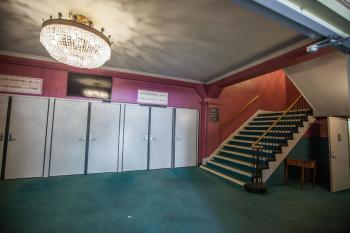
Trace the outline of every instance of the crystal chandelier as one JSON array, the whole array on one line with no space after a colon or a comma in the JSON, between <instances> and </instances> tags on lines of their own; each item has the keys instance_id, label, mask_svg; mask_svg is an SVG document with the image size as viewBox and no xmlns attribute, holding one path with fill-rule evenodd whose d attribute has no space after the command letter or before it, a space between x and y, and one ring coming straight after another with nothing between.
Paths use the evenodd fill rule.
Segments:
<instances>
[{"instance_id":1,"label":"crystal chandelier","mask_svg":"<svg viewBox=\"0 0 350 233\"><path fill-rule=\"evenodd\" d=\"M106 37L103 33L105 29L101 28L101 32L93 27L93 23L85 16L77 14L73 14L70 11L69 15L69 19L63 19L60 12L57 19L53 19L52 16L47 20L43 22L40 37L40 41L50 55L52 57L58 61L71 66L82 68L96 68L101 66L110 59L111 53L111 45L110 36Z\"/></svg>"}]
</instances>

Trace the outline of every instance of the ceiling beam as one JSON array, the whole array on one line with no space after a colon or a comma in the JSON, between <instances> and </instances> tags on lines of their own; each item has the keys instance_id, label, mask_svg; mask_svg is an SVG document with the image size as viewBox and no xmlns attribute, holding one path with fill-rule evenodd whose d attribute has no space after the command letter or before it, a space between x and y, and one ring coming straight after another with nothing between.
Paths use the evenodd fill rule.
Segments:
<instances>
[{"instance_id":1,"label":"ceiling beam","mask_svg":"<svg viewBox=\"0 0 350 233\"><path fill-rule=\"evenodd\" d=\"M332 37L337 36L341 38L349 38L348 34L325 20L313 14L302 7L295 4L290 1L286 0L253 0L253 2L279 15L286 20L292 21L294 25L302 25L305 30L304 35L310 36L308 32L313 31L315 35L319 35L323 37ZM346 40L340 47L340 51L350 50L350 40ZM283 22L283 19L280 21Z\"/></svg>"},{"instance_id":2,"label":"ceiling beam","mask_svg":"<svg viewBox=\"0 0 350 233\"><path fill-rule=\"evenodd\" d=\"M296 21L291 18L285 16L275 9L278 6L272 7L268 7L271 5L278 4L278 2L274 0L273 1L267 0L263 0L262 2L253 0L231 0L233 3L239 5L252 11L265 17L269 18L274 21L283 25L304 35L310 38L315 39L319 39L323 37L324 36L312 28L308 27L301 23ZM265 4L261 4L265 2Z\"/></svg>"}]
</instances>

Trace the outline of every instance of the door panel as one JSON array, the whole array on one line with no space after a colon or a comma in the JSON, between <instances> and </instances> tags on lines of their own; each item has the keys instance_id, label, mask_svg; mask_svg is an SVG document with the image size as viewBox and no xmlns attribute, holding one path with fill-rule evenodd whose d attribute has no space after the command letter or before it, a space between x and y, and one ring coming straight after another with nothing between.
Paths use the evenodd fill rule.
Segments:
<instances>
[{"instance_id":1,"label":"door panel","mask_svg":"<svg viewBox=\"0 0 350 233\"><path fill-rule=\"evenodd\" d=\"M175 134L175 167L180 167L193 166L197 165L197 135L198 125L197 114L198 116L197 110L191 109L181 109L177 108L176 111Z\"/></svg>"},{"instance_id":2,"label":"door panel","mask_svg":"<svg viewBox=\"0 0 350 233\"><path fill-rule=\"evenodd\" d=\"M4 140L6 124L7 113L8 103L9 97L5 96L0 96L0 173L1 171L2 166L3 152Z\"/></svg>"},{"instance_id":3,"label":"door panel","mask_svg":"<svg viewBox=\"0 0 350 233\"><path fill-rule=\"evenodd\" d=\"M12 102L8 142L6 163L5 168L5 179L39 177L43 176L43 169L46 131L48 104L48 99L44 99L24 97L13 97Z\"/></svg>"},{"instance_id":4,"label":"door panel","mask_svg":"<svg viewBox=\"0 0 350 233\"><path fill-rule=\"evenodd\" d=\"M162 108L152 107L151 110L150 148L150 162L149 169L169 168L171 167L172 145L172 113L173 109L169 108Z\"/></svg>"},{"instance_id":5,"label":"door panel","mask_svg":"<svg viewBox=\"0 0 350 233\"><path fill-rule=\"evenodd\" d=\"M139 170L143 170L147 169L147 162L148 140L149 111L149 107L134 105L125 105L124 131L124 143L122 165L122 170L125 171Z\"/></svg>"},{"instance_id":6,"label":"door panel","mask_svg":"<svg viewBox=\"0 0 350 233\"><path fill-rule=\"evenodd\" d=\"M91 107L90 130L89 154L88 157L88 173L113 172L117 172L118 163L118 147L119 127L120 109L120 105L100 103L92 103Z\"/></svg>"},{"instance_id":7,"label":"door panel","mask_svg":"<svg viewBox=\"0 0 350 233\"><path fill-rule=\"evenodd\" d=\"M86 102L75 101L55 100L54 118L53 123L51 153L51 159L49 175L52 176L62 175L83 174L85 167L85 158L86 136L87 119L88 109L88 103Z\"/></svg>"},{"instance_id":8,"label":"door panel","mask_svg":"<svg viewBox=\"0 0 350 233\"><path fill-rule=\"evenodd\" d=\"M330 149L330 154L331 176L331 191L334 192L350 188L350 177L349 144L349 123L348 119L344 118L334 117L329 117L328 120L329 135Z\"/></svg>"}]
</instances>

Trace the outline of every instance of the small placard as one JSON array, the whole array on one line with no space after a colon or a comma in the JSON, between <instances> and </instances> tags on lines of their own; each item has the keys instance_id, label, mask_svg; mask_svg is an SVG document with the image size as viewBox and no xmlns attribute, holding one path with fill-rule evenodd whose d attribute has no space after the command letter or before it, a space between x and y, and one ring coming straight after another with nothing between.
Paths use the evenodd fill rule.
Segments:
<instances>
[{"instance_id":1,"label":"small placard","mask_svg":"<svg viewBox=\"0 0 350 233\"><path fill-rule=\"evenodd\" d=\"M168 104L168 93L162 92L151 91L145 90L138 90L138 95L137 102L141 104L147 104L158 105L167 106Z\"/></svg>"},{"instance_id":2,"label":"small placard","mask_svg":"<svg viewBox=\"0 0 350 233\"><path fill-rule=\"evenodd\" d=\"M1 74L0 75L0 91L9 92L21 93L36 94L42 94L42 86L43 80L38 78L30 78L26 77L12 76Z\"/></svg>"},{"instance_id":3,"label":"small placard","mask_svg":"<svg viewBox=\"0 0 350 233\"><path fill-rule=\"evenodd\" d=\"M220 121L219 120L219 108L210 108L210 120L214 122Z\"/></svg>"}]
</instances>

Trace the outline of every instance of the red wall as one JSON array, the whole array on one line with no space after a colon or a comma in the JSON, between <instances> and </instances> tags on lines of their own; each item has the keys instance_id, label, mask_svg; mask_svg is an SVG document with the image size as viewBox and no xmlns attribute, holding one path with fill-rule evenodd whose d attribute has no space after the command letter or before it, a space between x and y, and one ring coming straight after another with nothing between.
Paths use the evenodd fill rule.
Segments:
<instances>
[{"instance_id":1,"label":"red wall","mask_svg":"<svg viewBox=\"0 0 350 233\"><path fill-rule=\"evenodd\" d=\"M26 77L39 78L43 79L43 91L41 96L63 98L69 98L73 99L75 97L66 97L66 90L68 71L79 72L101 75L113 76L112 99L113 102L131 103L136 103L138 89L142 89L156 91L167 92L169 96L169 106L173 107L192 108L200 110L199 141L199 162L205 156L206 146L206 136L205 132L206 124L205 120L206 116L205 105L203 101L205 97L205 87L204 85L174 80L160 78L156 78L147 76L95 69L93 70L85 70L73 68L65 65L52 62L34 60L0 55L0 73L2 74Z\"/></svg>"},{"instance_id":2,"label":"red wall","mask_svg":"<svg viewBox=\"0 0 350 233\"><path fill-rule=\"evenodd\" d=\"M178 82L174 81L174 84L164 84L153 82L142 81L133 79L129 79L126 77L121 77L117 74L108 74L113 77L112 98L112 102L117 102L136 103L137 99L137 93L138 89L143 89L157 91L169 92L169 106L189 108L200 108L202 99L195 87L175 85ZM55 69L32 66L27 66L15 64L0 63L0 73L9 75L13 75L27 77L39 78L43 79L43 92L41 96L64 98L74 98L72 97L66 97L66 90L68 71ZM91 73L96 74L96 72L88 72Z\"/></svg>"},{"instance_id":3,"label":"red wall","mask_svg":"<svg viewBox=\"0 0 350 233\"><path fill-rule=\"evenodd\" d=\"M220 143L252 115L259 109L268 110L284 110L288 104L296 98L298 92L290 81L286 79L284 72L281 70L227 87L223 91L219 99L208 99L206 93L204 85L180 81L126 73L96 69L92 70L81 70L57 63L4 56L0 56L0 73L26 77L43 78L43 91L42 96L64 98L73 98L71 97L66 97L67 71L80 72L101 75L113 76L112 102L132 103L136 103L138 89L142 89L166 92L169 94L169 106L175 107L192 108L200 109L199 148L199 161L211 154L217 148ZM219 125L237 111L256 95L260 97L224 129L220 130ZM220 122L213 122L209 121L209 109L217 106L220 110Z\"/></svg>"},{"instance_id":4,"label":"red wall","mask_svg":"<svg viewBox=\"0 0 350 233\"><path fill-rule=\"evenodd\" d=\"M285 110L289 103L295 100L299 94L297 90L291 82L287 78L283 70L279 70L274 72L255 78L224 88L224 89L219 98L220 106L220 124L222 124L244 106L257 95L259 96L253 103L235 118L232 122L222 129L220 131L220 140L222 141L238 128L251 116L258 110L265 110L276 111Z\"/></svg>"}]
</instances>

